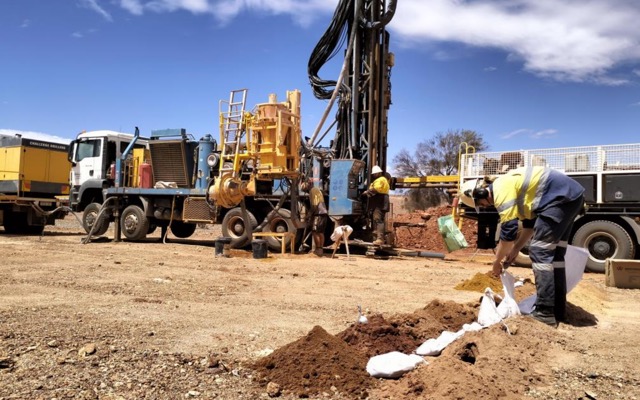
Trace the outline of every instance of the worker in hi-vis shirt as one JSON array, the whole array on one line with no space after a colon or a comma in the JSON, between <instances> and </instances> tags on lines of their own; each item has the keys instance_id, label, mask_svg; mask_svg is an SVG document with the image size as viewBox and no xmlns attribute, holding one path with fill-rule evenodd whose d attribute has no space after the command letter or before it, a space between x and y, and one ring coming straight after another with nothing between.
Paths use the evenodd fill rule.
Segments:
<instances>
[{"instance_id":1,"label":"worker in hi-vis shirt","mask_svg":"<svg viewBox=\"0 0 640 400\"><path fill-rule=\"evenodd\" d=\"M577 182L560 171L536 166L514 169L501 176L467 181L463 184L460 197L463 203L479 212L481 208L494 206L500 215L501 229L500 238L492 271L493 275L498 276L515 258L524 245L530 240L529 253L535 278L537 297L532 317L551 326L557 326L557 322L565 320L566 306L566 281L564 259L570 233L575 219L584 208L584 188ZM518 220L522 221L522 233L518 236Z\"/></svg>"},{"instance_id":2,"label":"worker in hi-vis shirt","mask_svg":"<svg viewBox=\"0 0 640 400\"><path fill-rule=\"evenodd\" d=\"M368 210L372 212L372 216L374 227L374 240L373 244L378 245L384 244L385 234L385 225L384 218L389 209L389 193L390 187L389 182L381 168L377 165L372 167L371 176L372 181L368 189L361 195L368 198Z\"/></svg>"}]
</instances>

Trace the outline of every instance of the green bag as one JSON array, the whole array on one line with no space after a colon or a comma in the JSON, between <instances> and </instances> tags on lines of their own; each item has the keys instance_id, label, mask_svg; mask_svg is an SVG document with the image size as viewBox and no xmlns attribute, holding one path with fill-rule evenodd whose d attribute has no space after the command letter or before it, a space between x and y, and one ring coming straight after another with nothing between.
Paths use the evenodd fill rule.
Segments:
<instances>
[{"instance_id":1,"label":"green bag","mask_svg":"<svg viewBox=\"0 0 640 400\"><path fill-rule=\"evenodd\" d=\"M468 247L468 244L465 239L464 236L455 223L454 218L450 215L449 215L438 218L438 229L444 240L446 248L450 252L464 248Z\"/></svg>"}]
</instances>

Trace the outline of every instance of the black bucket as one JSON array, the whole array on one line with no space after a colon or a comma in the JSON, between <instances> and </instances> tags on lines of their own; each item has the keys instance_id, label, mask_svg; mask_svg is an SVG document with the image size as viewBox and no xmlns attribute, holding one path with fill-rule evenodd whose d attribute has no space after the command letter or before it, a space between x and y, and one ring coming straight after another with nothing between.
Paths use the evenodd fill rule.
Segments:
<instances>
[{"instance_id":1,"label":"black bucket","mask_svg":"<svg viewBox=\"0 0 640 400\"><path fill-rule=\"evenodd\" d=\"M253 239L252 244L253 258L256 259L266 258L267 256L267 241L262 239Z\"/></svg>"},{"instance_id":2,"label":"black bucket","mask_svg":"<svg viewBox=\"0 0 640 400\"><path fill-rule=\"evenodd\" d=\"M229 257L230 255L230 248L231 238L229 237L219 237L215 242L215 256L220 257Z\"/></svg>"}]
</instances>

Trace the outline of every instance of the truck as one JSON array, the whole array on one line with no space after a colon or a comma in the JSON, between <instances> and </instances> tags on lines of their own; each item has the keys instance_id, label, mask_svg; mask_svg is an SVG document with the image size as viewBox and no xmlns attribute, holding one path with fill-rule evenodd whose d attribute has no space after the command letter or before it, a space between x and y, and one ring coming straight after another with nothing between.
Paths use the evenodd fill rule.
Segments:
<instances>
[{"instance_id":1,"label":"truck","mask_svg":"<svg viewBox=\"0 0 640 400\"><path fill-rule=\"evenodd\" d=\"M83 213L82 221L83 227L87 233L91 232L99 210L104 200L103 190L115 185L115 165L116 159L120 158L127 147L134 139L134 134L108 130L99 130L95 131L81 131L70 144L67 157L70 164L70 169L67 178L70 185L69 204L73 211ZM136 138L135 151L146 148L147 138ZM102 224L92 232L97 235L105 233L108 228L108 224ZM132 175L137 178L137 174Z\"/></svg>"},{"instance_id":2,"label":"truck","mask_svg":"<svg viewBox=\"0 0 640 400\"><path fill-rule=\"evenodd\" d=\"M68 145L61 142L25 137L21 134L13 135L0 135L0 222L3 226L6 233L13 234L41 234L46 225L53 225L56 219L63 219L67 214L67 197L69 193L69 184L68 179L70 166L67 160Z\"/></svg>"},{"instance_id":3,"label":"truck","mask_svg":"<svg viewBox=\"0 0 640 400\"><path fill-rule=\"evenodd\" d=\"M366 190L374 164L386 170L387 129L388 111L391 103L390 76L394 60L389 48L389 34L385 29L395 13L396 1L362 0L341 0L337 6L334 19L310 56L308 67L310 83L317 98L329 101L325 115L312 135L303 140L300 128L300 91L287 91L285 102L278 102L275 95L248 111L246 89L232 90L228 100L220 100L219 140L206 135L197 141L182 128L151 131L148 141L149 159L142 159L128 147L116 158L113 179L95 183L88 200L80 200L82 188L78 188L78 201L73 193L71 202L85 208L84 219L94 232L103 231L110 221L115 222L117 241L122 233L128 240L141 240L154 227L169 229L178 237L189 237L198 223L222 223L222 235L231 238L233 247L243 247L251 240L253 232L261 232L272 249L279 248L287 236L297 236L305 230L306 198L300 191L300 181L310 179L325 192L329 215L339 225L350 224L355 230L352 237L370 241L372 233L370 216L360 195ZM337 52L344 32L348 37L343 65L338 80L325 80L318 76L320 69ZM148 165L145 171L151 177L135 184L132 179L136 174L135 162ZM322 127L331 108L337 102L336 121L321 135ZM333 126L336 134L327 148L319 144ZM140 144L138 137L129 146ZM385 235L388 244L394 235Z\"/></svg>"},{"instance_id":4,"label":"truck","mask_svg":"<svg viewBox=\"0 0 640 400\"><path fill-rule=\"evenodd\" d=\"M98 210L103 201L102 190L113 185L113 166L116 159L133 139L133 134L104 130L103 131L81 132L73 141L59 140L52 137L25 137L21 134L11 135L0 135L0 221L4 226L6 232L25 234L41 234L45 225L53 225L56 219L64 218L68 211L83 212L83 225L86 231L90 231ZM146 140L141 138L135 147L144 148ZM107 228L101 227L96 233L101 234Z\"/></svg>"},{"instance_id":5,"label":"truck","mask_svg":"<svg viewBox=\"0 0 640 400\"><path fill-rule=\"evenodd\" d=\"M273 94L267 103L257 105L253 112L246 111L246 90L232 90L229 101L221 101L220 142L207 134L197 140L183 128L155 130L146 138L142 138L138 127L132 137L127 137L127 146L115 158L108 175L87 183L75 190L78 194L71 197L80 207L84 204L83 221L87 221L86 228L94 235L103 234L111 222L115 222L116 239L141 240L159 226L165 232L169 229L177 238L188 238L193 234L198 224L221 224L223 236L230 238L232 247L242 247L248 245L253 231L264 233L270 249L281 249L283 240L291 248L290 235L297 235L296 216L291 214L290 178L296 178L299 161L300 135L299 120L299 91L287 92L287 101L279 103ZM86 134L74 144L73 159L80 163L83 159L77 155L84 142L94 140ZM109 165L107 160L95 164Z\"/></svg>"},{"instance_id":6,"label":"truck","mask_svg":"<svg viewBox=\"0 0 640 400\"><path fill-rule=\"evenodd\" d=\"M516 167L542 166L562 171L582 185L585 189L585 211L575 219L569 241L570 245L585 248L589 253L586 269L595 272L605 272L605 259L632 259L640 255L640 152L640 144L605 145L523 150L498 152L467 153L460 156L459 178L461 182L490 175L500 175ZM497 213L493 210L479 213L459 203L461 217L477 219L479 226L479 243L493 240L492 234L498 221ZM518 259L521 264L529 263L526 248Z\"/></svg>"}]
</instances>

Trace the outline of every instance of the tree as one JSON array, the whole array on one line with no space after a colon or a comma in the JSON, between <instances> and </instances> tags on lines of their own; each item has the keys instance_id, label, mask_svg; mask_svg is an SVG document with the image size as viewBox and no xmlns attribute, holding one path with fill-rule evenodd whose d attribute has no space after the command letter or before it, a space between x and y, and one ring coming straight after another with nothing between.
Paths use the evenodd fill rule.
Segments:
<instances>
[{"instance_id":1,"label":"tree","mask_svg":"<svg viewBox=\"0 0 640 400\"><path fill-rule=\"evenodd\" d=\"M473 148L478 152L487 150L489 146L485 142L482 135L472 130L449 130L445 133L439 132L432 137L417 144L416 149L412 155L407 149L402 149L393 159L393 167L396 175L400 177L440 175L454 175L458 173L459 157L460 152L467 151L463 143ZM450 202L449 196L444 189L410 189L407 194L406 207L411 210L422 209Z\"/></svg>"}]
</instances>

